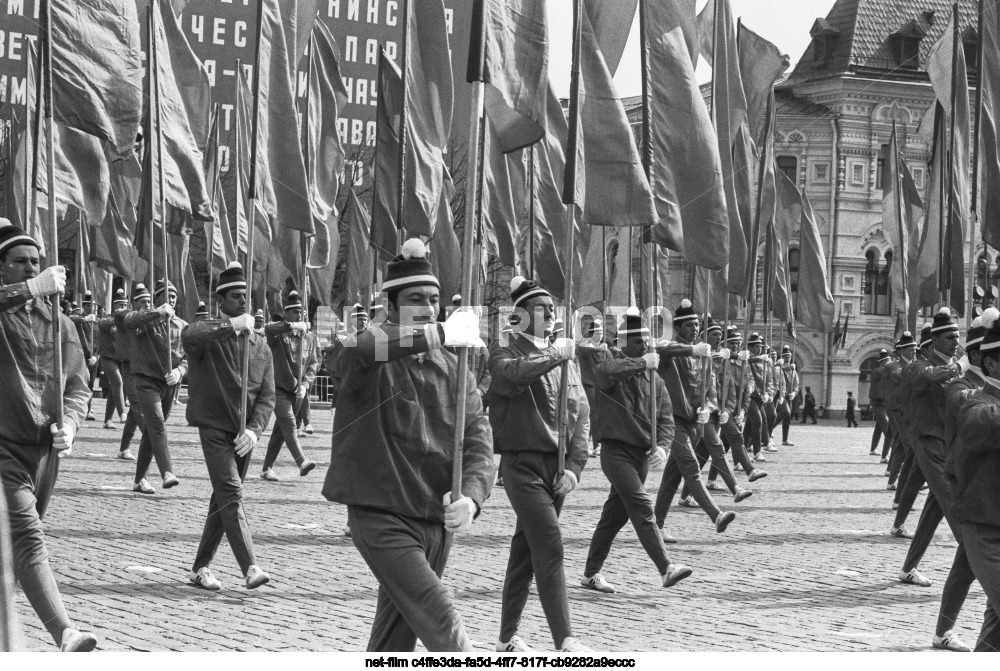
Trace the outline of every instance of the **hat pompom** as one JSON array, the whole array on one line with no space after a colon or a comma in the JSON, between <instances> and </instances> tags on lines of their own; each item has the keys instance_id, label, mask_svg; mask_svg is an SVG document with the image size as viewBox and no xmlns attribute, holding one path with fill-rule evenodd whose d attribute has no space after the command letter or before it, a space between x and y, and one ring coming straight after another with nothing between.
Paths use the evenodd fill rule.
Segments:
<instances>
[{"instance_id":1,"label":"hat pompom","mask_svg":"<svg viewBox=\"0 0 1000 671\"><path fill-rule=\"evenodd\" d=\"M527 280L522 276L518 275L513 277L510 282L510 288L511 292L517 291L517 289Z\"/></svg>"},{"instance_id":2,"label":"hat pompom","mask_svg":"<svg viewBox=\"0 0 1000 671\"><path fill-rule=\"evenodd\" d=\"M401 250L401 256L406 259L426 258L427 252L426 246L422 240L418 238L410 238L403 243Z\"/></svg>"},{"instance_id":3,"label":"hat pompom","mask_svg":"<svg viewBox=\"0 0 1000 671\"><path fill-rule=\"evenodd\" d=\"M901 335L904 337L912 337L912 333L911 332L907 330Z\"/></svg>"},{"instance_id":4,"label":"hat pompom","mask_svg":"<svg viewBox=\"0 0 1000 671\"><path fill-rule=\"evenodd\" d=\"M683 308L688 309L692 307L692 302L688 299L683 299L681 302L680 307Z\"/></svg>"},{"instance_id":5,"label":"hat pompom","mask_svg":"<svg viewBox=\"0 0 1000 671\"><path fill-rule=\"evenodd\" d=\"M227 270L232 269L242 269L242 265L238 262L237 261L233 261L228 264L227 269Z\"/></svg>"},{"instance_id":6,"label":"hat pompom","mask_svg":"<svg viewBox=\"0 0 1000 671\"><path fill-rule=\"evenodd\" d=\"M638 306L630 306L625 313L626 316L631 316L636 317L641 316Z\"/></svg>"},{"instance_id":7,"label":"hat pompom","mask_svg":"<svg viewBox=\"0 0 1000 671\"><path fill-rule=\"evenodd\" d=\"M949 307L945 306L944 306L936 313L939 315L951 316L951 311Z\"/></svg>"},{"instance_id":8,"label":"hat pompom","mask_svg":"<svg viewBox=\"0 0 1000 671\"><path fill-rule=\"evenodd\" d=\"M978 320L981 320L981 325L988 329L993 329L1000 318L1000 310L991 306L990 308L986 309L983 314Z\"/></svg>"}]
</instances>

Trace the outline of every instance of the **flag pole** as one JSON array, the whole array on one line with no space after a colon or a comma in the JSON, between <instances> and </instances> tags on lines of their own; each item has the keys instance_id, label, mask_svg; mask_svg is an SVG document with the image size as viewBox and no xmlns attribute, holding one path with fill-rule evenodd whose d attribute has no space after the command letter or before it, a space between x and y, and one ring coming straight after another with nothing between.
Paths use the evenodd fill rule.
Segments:
<instances>
[{"instance_id":1,"label":"flag pole","mask_svg":"<svg viewBox=\"0 0 1000 671\"><path fill-rule=\"evenodd\" d=\"M209 141L214 143L215 147L215 157L216 165L214 166L215 174L213 186L213 205L217 205L217 200L220 196L221 180L221 171L219 168L219 132L218 123L220 107L220 103L215 103L213 113L212 135ZM214 249L209 250L209 269L207 307L210 317L212 313L212 283L213 275L211 265L211 260L214 260ZM228 221L222 221L220 217L219 226L229 226ZM215 206L216 216L219 216L220 208ZM239 76L239 70L237 67L237 76ZM213 236L213 249L214 247L214 234ZM237 184L237 194L239 187Z\"/></svg>"},{"instance_id":2,"label":"flag pole","mask_svg":"<svg viewBox=\"0 0 1000 671\"><path fill-rule=\"evenodd\" d=\"M941 301L943 306L949 305L949 299L948 292L951 288L951 276L952 234L954 211L955 162L954 157L955 147L956 121L955 117L958 87L956 66L959 44L958 22L959 18L958 6L956 2L952 8L953 42L951 65L952 69L950 101L949 136L948 171L947 224L946 236L942 245ZM944 273L947 265L947 275Z\"/></svg>"},{"instance_id":3,"label":"flag pole","mask_svg":"<svg viewBox=\"0 0 1000 671\"><path fill-rule=\"evenodd\" d=\"M647 181L651 175L652 153L650 107L650 89L651 74L648 53L649 48L647 16L647 0L639 0L640 47L642 80L642 162ZM649 403L650 421L650 447L651 453L655 452L658 443L657 426L659 403L655 381L658 371L652 369L649 373L650 393ZM650 258L647 269L650 292L650 328L652 323L655 310L658 305L655 282L656 276L656 246L651 225L648 229L649 233L648 247ZM651 327L647 346L647 353L655 353L655 342Z\"/></svg>"},{"instance_id":4,"label":"flag pole","mask_svg":"<svg viewBox=\"0 0 1000 671\"><path fill-rule=\"evenodd\" d=\"M895 139L894 145L897 149L897 154L890 158L895 162L895 178L893 187L896 191L897 211L899 229L898 233L900 241L909 240L908 236L904 236L904 230L906 226L903 202L903 186L902 175L899 169L900 158L895 120L893 120L892 134ZM900 265L903 299L903 311L908 323L909 308L908 261L906 251L901 256ZM971 305L968 319L971 324Z\"/></svg>"},{"instance_id":5,"label":"flag pole","mask_svg":"<svg viewBox=\"0 0 1000 671\"><path fill-rule=\"evenodd\" d=\"M473 278L476 261L476 222L479 216L478 180L479 166L483 159L481 138L483 133L485 49L486 44L485 23L485 0L473 0L472 19L466 81L471 85L471 109L469 127L469 139L468 168L465 181L465 219L463 228L461 280L461 308L467 308L472 305ZM470 348L462 347L458 349L458 369L455 431L452 448L451 496L453 501L462 496L464 443L467 408Z\"/></svg>"},{"instance_id":6,"label":"flag pole","mask_svg":"<svg viewBox=\"0 0 1000 671\"><path fill-rule=\"evenodd\" d=\"M47 222L49 231L49 247L46 260L48 268L58 264L58 230L56 216L56 205L54 167L54 120L52 78L53 67L52 58L52 13L51 0L47 0L44 4L45 11L44 24L46 58L43 72L47 144L46 151L48 202ZM55 384L54 392L56 397L55 407L57 428L62 429L64 425L64 409L63 405L64 381L61 340L60 294L54 294L50 300L52 312L53 352L53 361Z\"/></svg>"},{"instance_id":7,"label":"flag pole","mask_svg":"<svg viewBox=\"0 0 1000 671\"><path fill-rule=\"evenodd\" d=\"M380 134L379 129L381 116L381 112L384 102L380 97L377 102L375 132L375 143L373 147L372 166L372 202L370 210L373 222L378 208L378 177L377 162ZM380 87L383 80L382 64L387 58L384 51L384 45L379 41L379 64L377 70L377 81ZM369 243L373 248L373 262L372 285L376 284L375 276L378 267L377 258L380 251L374 248L375 244L372 238L370 227L369 238ZM352 169L351 174L352 189L354 184L355 173ZM336 256L340 252L333 252L335 256L334 261L336 263ZM369 287L369 295L372 291L372 287Z\"/></svg>"},{"instance_id":8,"label":"flag pole","mask_svg":"<svg viewBox=\"0 0 1000 671\"><path fill-rule=\"evenodd\" d=\"M26 196L25 200L26 208L24 225L27 231L30 224L38 215L38 178L40 157L39 157L42 134L44 132L43 123L45 99L43 97L47 89L44 85L44 60L47 56L44 44L38 51L35 67L35 115L33 120L26 118L26 128L29 124L34 128L29 137L32 148L31 167L30 178L25 180ZM29 71L33 60L29 55L27 67ZM30 47L29 53L33 53L34 47ZM25 168L28 169L26 156Z\"/></svg>"},{"instance_id":9,"label":"flag pole","mask_svg":"<svg viewBox=\"0 0 1000 671\"><path fill-rule=\"evenodd\" d=\"M562 198L563 202L567 206L566 265L564 273L565 337L572 338L573 321L570 317L573 298L575 260L576 196L578 165L578 150L580 130L580 68L582 45L583 0L573 0L573 23L572 56L566 161ZM561 375L558 399L558 475L560 479L565 471L565 462L568 440L568 392L569 362L564 360L561 364ZM631 245L628 255L631 261Z\"/></svg>"},{"instance_id":10,"label":"flag pole","mask_svg":"<svg viewBox=\"0 0 1000 671\"><path fill-rule=\"evenodd\" d=\"M153 77L150 81L150 87L153 93L153 104L155 108L155 138L157 150L156 161L158 192L156 204L161 226L163 288L165 296L165 302L169 304L168 238L166 220L164 189L163 154L162 120L161 115L159 69L158 71L158 46L156 32L156 18L153 12L159 12L158 3L163 0L153 0L149 7L151 40L150 47ZM168 367L172 362L172 348L170 328L172 321L168 318L165 331ZM151 236L150 242L151 248L151 259L156 249ZM148 288L153 294L155 300L155 290L152 285ZM153 265L151 261L151 274Z\"/></svg>"},{"instance_id":11,"label":"flag pole","mask_svg":"<svg viewBox=\"0 0 1000 671\"><path fill-rule=\"evenodd\" d=\"M247 198L250 211L248 218L248 232L246 266L245 274L247 283L245 303L248 311L252 309L252 295L254 280L253 274L257 199L257 163L258 157L260 66L261 44L263 40L263 0L258 0L257 15L257 41L255 49L255 61L252 92L253 99L251 125L249 178ZM247 334L247 339L242 351L241 395L239 431L246 429L250 351L250 334Z\"/></svg>"},{"instance_id":12,"label":"flag pole","mask_svg":"<svg viewBox=\"0 0 1000 671\"><path fill-rule=\"evenodd\" d=\"M535 151L534 144L528 148L528 190L529 238L528 261L528 275L531 280L535 282L535 236L536 232L535 213L535 191L536 187L535 172Z\"/></svg>"},{"instance_id":13,"label":"flag pole","mask_svg":"<svg viewBox=\"0 0 1000 671\"><path fill-rule=\"evenodd\" d=\"M968 317L967 322L971 324L973 313L976 262L975 257L975 228L979 221L978 202L979 180L980 139L982 111L983 105L982 87L983 83L983 58L984 0L978 0L978 23L976 69L975 85L976 91L975 103L973 140L971 209L969 259ZM983 238L984 252L986 248L985 237L980 229L980 234Z\"/></svg>"},{"instance_id":14,"label":"flag pole","mask_svg":"<svg viewBox=\"0 0 1000 671\"><path fill-rule=\"evenodd\" d=\"M307 61L307 74L304 121L305 140L303 150L306 159L305 164L307 184L312 184L312 161L309 152L309 139L311 135L309 107L313 93L312 88L312 72L315 47L315 35L311 31L308 39L309 51ZM309 276L308 267L312 238L300 233L300 244L302 251L302 261L301 296L303 321L309 324L309 297L308 292ZM302 386L305 378L307 332L300 336L298 388ZM304 399L299 402L299 406L308 399ZM366 294L370 296L370 286Z\"/></svg>"},{"instance_id":15,"label":"flag pole","mask_svg":"<svg viewBox=\"0 0 1000 671\"><path fill-rule=\"evenodd\" d=\"M406 80L407 76L410 20L410 0L402 0L403 10L403 24L400 61L402 77L400 112L399 145L400 154L399 161L399 194L397 206L397 217L396 221L398 232L400 249L405 237L404 214L406 210L406 163L407 109L408 101Z\"/></svg>"}]
</instances>

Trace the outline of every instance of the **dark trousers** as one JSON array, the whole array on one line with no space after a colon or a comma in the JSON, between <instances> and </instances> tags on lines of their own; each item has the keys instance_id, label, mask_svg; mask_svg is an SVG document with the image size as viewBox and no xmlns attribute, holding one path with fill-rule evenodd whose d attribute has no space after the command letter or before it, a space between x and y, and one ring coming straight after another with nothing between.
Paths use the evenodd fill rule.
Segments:
<instances>
[{"instance_id":1,"label":"dark trousers","mask_svg":"<svg viewBox=\"0 0 1000 671\"><path fill-rule=\"evenodd\" d=\"M242 483L246 476L253 450L241 457L236 455L234 445L237 434L215 429L199 427L199 435L213 490L203 533L193 566L194 571L210 565L224 534L244 575L256 563L252 538L243 505Z\"/></svg>"},{"instance_id":2,"label":"dark trousers","mask_svg":"<svg viewBox=\"0 0 1000 671\"><path fill-rule=\"evenodd\" d=\"M473 649L449 592L440 579L446 566L452 540L441 522L421 520L367 507L348 506L348 521L353 542L379 583L377 607L367 648L367 652L413 652L418 638L430 652L448 652L469 651Z\"/></svg>"},{"instance_id":3,"label":"dark trousers","mask_svg":"<svg viewBox=\"0 0 1000 671\"><path fill-rule=\"evenodd\" d=\"M310 424L311 404L308 394L298 405L298 406L295 410L296 427L303 425ZM292 407L295 407L294 402Z\"/></svg>"},{"instance_id":4,"label":"dark trousers","mask_svg":"<svg viewBox=\"0 0 1000 671\"><path fill-rule=\"evenodd\" d=\"M630 520L645 551L653 561L661 575L665 574L670 561L655 521L652 501L645 489L645 480L648 474L648 459L645 448L637 448L606 439L602 443L600 459L602 470L611 484L611 490L592 538L583 575L589 577L601 571L615 538L626 522Z\"/></svg>"},{"instance_id":5,"label":"dark trousers","mask_svg":"<svg viewBox=\"0 0 1000 671\"><path fill-rule=\"evenodd\" d=\"M127 413L120 441L120 452L123 452L129 448L135 433L138 427L138 422L136 418L136 412L130 407Z\"/></svg>"},{"instance_id":6,"label":"dark trousers","mask_svg":"<svg viewBox=\"0 0 1000 671\"><path fill-rule=\"evenodd\" d=\"M855 411L852 409L847 411L846 415L847 427L850 428L857 428L858 425L855 419Z\"/></svg>"},{"instance_id":7,"label":"dark trousers","mask_svg":"<svg viewBox=\"0 0 1000 671\"><path fill-rule=\"evenodd\" d=\"M511 544L502 595L500 638L506 642L517 633L522 613L527 601L532 577L536 579L538 595L556 648L561 647L565 638L572 635L570 616L563 565L564 551L558 517L565 497L555 497L553 486L558 472L557 454L528 451L519 452L505 451L501 463L501 472L506 492L517 517L517 521Z\"/></svg>"},{"instance_id":8,"label":"dark trousers","mask_svg":"<svg viewBox=\"0 0 1000 671\"><path fill-rule=\"evenodd\" d=\"M745 445L748 450L752 450L753 454L759 454L761 447L761 438L763 419L763 413L762 404L759 399L751 399L749 407L746 413L745 424L743 433L743 437Z\"/></svg>"},{"instance_id":9,"label":"dark trousers","mask_svg":"<svg viewBox=\"0 0 1000 671\"><path fill-rule=\"evenodd\" d=\"M669 456L658 491L654 509L657 526L663 527L670 506L680 484L683 479L698 504L714 522L721 512L701 480L699 463L694 451L694 441L698 439L698 424L675 416L675 432Z\"/></svg>"},{"instance_id":10,"label":"dark trousers","mask_svg":"<svg viewBox=\"0 0 1000 671\"><path fill-rule=\"evenodd\" d=\"M144 434L146 430L142 406L139 400L136 389L136 378L131 372L128 362L121 362L121 370L123 378L123 390L129 402L129 415L135 426L130 429L133 435L136 428ZM128 448L131 441L132 435L130 435L127 443L125 439L126 432L129 430L128 423L130 418L126 417L126 425L123 429L121 452Z\"/></svg>"},{"instance_id":11,"label":"dark trousers","mask_svg":"<svg viewBox=\"0 0 1000 671\"><path fill-rule=\"evenodd\" d=\"M874 405L872 409L875 422L870 451L875 452L878 447L879 441L884 434L884 443L882 453L883 457L887 455L893 438L891 426L889 419L884 406Z\"/></svg>"},{"instance_id":12,"label":"dark trousers","mask_svg":"<svg viewBox=\"0 0 1000 671\"><path fill-rule=\"evenodd\" d=\"M905 459L897 485L896 498L898 505L894 525L899 528L905 522L918 497L920 489L926 483L926 478L915 455L917 448L914 435L910 431L908 438L910 449L910 453ZM925 502L925 511L931 502L931 496Z\"/></svg>"},{"instance_id":13,"label":"dark trousers","mask_svg":"<svg viewBox=\"0 0 1000 671\"><path fill-rule=\"evenodd\" d=\"M705 425L703 437L695 446L695 453L699 467L699 475L707 462L712 461L709 480L715 480L720 474L724 482L731 493L735 494L738 484L733 470L725 456L726 449L720 437L720 429L716 423L710 422ZM686 481L681 490L681 498L685 498L690 494Z\"/></svg>"},{"instance_id":14,"label":"dark trousers","mask_svg":"<svg viewBox=\"0 0 1000 671\"><path fill-rule=\"evenodd\" d=\"M780 424L782 428L782 442L788 442L788 438L790 429L791 417L791 410L787 398L783 397L782 402L776 407L776 424Z\"/></svg>"},{"instance_id":15,"label":"dark trousers","mask_svg":"<svg viewBox=\"0 0 1000 671\"><path fill-rule=\"evenodd\" d=\"M804 405L802 411L802 418L801 423L806 423L806 419L809 418L812 420L812 424L817 424L816 409L814 405Z\"/></svg>"},{"instance_id":16,"label":"dark trousers","mask_svg":"<svg viewBox=\"0 0 1000 671\"><path fill-rule=\"evenodd\" d=\"M117 410L120 417L124 417L126 412L125 407L125 398L122 375L120 369L119 362L111 358L102 356L99 361L107 379L110 389L110 397L107 404L105 421L110 421L113 411Z\"/></svg>"},{"instance_id":17,"label":"dark trousers","mask_svg":"<svg viewBox=\"0 0 1000 671\"><path fill-rule=\"evenodd\" d=\"M0 481L3 487L9 523L15 576L36 613L56 643L60 645L63 630L72 625L62 601L58 586L49 564L42 520L58 476L59 458L50 444L26 444L0 439Z\"/></svg>"},{"instance_id":18,"label":"dark trousers","mask_svg":"<svg viewBox=\"0 0 1000 671\"><path fill-rule=\"evenodd\" d=\"M297 466L301 466L305 460L298 438L295 423L295 393L275 388L274 424L261 470L266 470L272 467L280 452L282 445L286 444Z\"/></svg>"},{"instance_id":19,"label":"dark trousers","mask_svg":"<svg viewBox=\"0 0 1000 671\"><path fill-rule=\"evenodd\" d=\"M165 380L159 380L143 375L134 375L135 393L141 409L141 415L144 421L143 434L136 461L135 483L145 477L151 462L154 458L161 476L173 470L165 424L168 418L174 402L177 385L168 385Z\"/></svg>"},{"instance_id":20,"label":"dark trousers","mask_svg":"<svg viewBox=\"0 0 1000 671\"><path fill-rule=\"evenodd\" d=\"M730 416L727 422L720 426L721 438L726 449L731 450L734 464L742 468L748 477L753 472L754 468L745 448L743 435L740 430L734 417ZM713 463L710 469L708 477L709 481L716 481L719 472Z\"/></svg>"},{"instance_id":21,"label":"dark trousers","mask_svg":"<svg viewBox=\"0 0 1000 671\"><path fill-rule=\"evenodd\" d=\"M968 561L987 597L987 604L982 628L975 650L996 652L1000 651L1000 526L962 522L962 537L967 551Z\"/></svg>"},{"instance_id":22,"label":"dark trousers","mask_svg":"<svg viewBox=\"0 0 1000 671\"><path fill-rule=\"evenodd\" d=\"M777 414L776 407L773 401L769 401L763 405L763 412L765 421L762 427L762 442L765 446L771 442L771 434L777 424Z\"/></svg>"}]
</instances>

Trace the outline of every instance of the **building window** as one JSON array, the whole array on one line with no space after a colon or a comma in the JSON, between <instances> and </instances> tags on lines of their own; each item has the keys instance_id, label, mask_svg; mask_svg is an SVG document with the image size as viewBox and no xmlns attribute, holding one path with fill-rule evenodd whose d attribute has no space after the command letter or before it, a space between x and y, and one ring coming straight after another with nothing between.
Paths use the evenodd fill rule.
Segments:
<instances>
[{"instance_id":1,"label":"building window","mask_svg":"<svg viewBox=\"0 0 1000 671\"><path fill-rule=\"evenodd\" d=\"M778 170L786 175L790 179L793 184L798 185L798 162L796 157L790 156L777 156L776 161Z\"/></svg>"},{"instance_id":2,"label":"building window","mask_svg":"<svg viewBox=\"0 0 1000 671\"><path fill-rule=\"evenodd\" d=\"M797 292L798 288L800 261L800 251L794 247L788 250L787 260L788 258L788 270L790 282L790 291L794 294Z\"/></svg>"},{"instance_id":3,"label":"building window","mask_svg":"<svg viewBox=\"0 0 1000 671\"><path fill-rule=\"evenodd\" d=\"M869 249L865 255L867 262L865 270L862 290L863 294L862 307L864 313L872 315L889 315L891 310L891 286L889 276L892 259L892 252L885 252L885 264L881 263L876 249Z\"/></svg>"},{"instance_id":4,"label":"building window","mask_svg":"<svg viewBox=\"0 0 1000 671\"><path fill-rule=\"evenodd\" d=\"M900 68L917 69L919 62L919 50L920 40L913 38L906 37L898 39L898 60Z\"/></svg>"},{"instance_id":5,"label":"building window","mask_svg":"<svg viewBox=\"0 0 1000 671\"><path fill-rule=\"evenodd\" d=\"M878 159L877 160L875 184L879 188L884 190L885 169L886 163L889 153L889 145L886 144L881 147Z\"/></svg>"},{"instance_id":6,"label":"building window","mask_svg":"<svg viewBox=\"0 0 1000 671\"><path fill-rule=\"evenodd\" d=\"M829 164L825 163L815 163L813 166L813 170L812 183L817 184L824 184L829 183Z\"/></svg>"},{"instance_id":7,"label":"building window","mask_svg":"<svg viewBox=\"0 0 1000 671\"><path fill-rule=\"evenodd\" d=\"M923 190L924 188L925 171L923 167L911 167L911 175L912 175L915 187L919 190Z\"/></svg>"},{"instance_id":8,"label":"building window","mask_svg":"<svg viewBox=\"0 0 1000 671\"><path fill-rule=\"evenodd\" d=\"M971 75L977 70L978 62L978 32L975 26L969 26L963 33L962 37L963 43L963 49L967 67L967 71Z\"/></svg>"},{"instance_id":9,"label":"building window","mask_svg":"<svg viewBox=\"0 0 1000 671\"><path fill-rule=\"evenodd\" d=\"M853 186L864 187L866 182L865 177L865 164L856 162L851 164L851 185Z\"/></svg>"}]
</instances>

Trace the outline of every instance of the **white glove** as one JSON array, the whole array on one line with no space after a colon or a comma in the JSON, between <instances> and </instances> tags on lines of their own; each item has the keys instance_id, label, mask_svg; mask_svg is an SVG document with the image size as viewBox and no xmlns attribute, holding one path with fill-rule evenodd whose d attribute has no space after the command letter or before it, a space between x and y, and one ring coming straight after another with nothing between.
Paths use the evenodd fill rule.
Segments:
<instances>
[{"instance_id":1,"label":"white glove","mask_svg":"<svg viewBox=\"0 0 1000 671\"><path fill-rule=\"evenodd\" d=\"M770 394L766 393L762 395L762 402L766 404L766 403L770 402L771 398Z\"/></svg>"},{"instance_id":2,"label":"white glove","mask_svg":"<svg viewBox=\"0 0 1000 671\"><path fill-rule=\"evenodd\" d=\"M84 316L83 321L86 322L96 322L97 318L95 314L89 314Z\"/></svg>"},{"instance_id":3,"label":"white glove","mask_svg":"<svg viewBox=\"0 0 1000 671\"><path fill-rule=\"evenodd\" d=\"M645 354L642 357L646 365L646 370L652 371L657 369L659 365L660 358L658 353L653 352Z\"/></svg>"},{"instance_id":4,"label":"white glove","mask_svg":"<svg viewBox=\"0 0 1000 671\"><path fill-rule=\"evenodd\" d=\"M174 368L165 376L165 380L168 385L171 386L178 384L181 381L182 377L180 370L178 368Z\"/></svg>"},{"instance_id":5,"label":"white glove","mask_svg":"<svg viewBox=\"0 0 1000 671\"><path fill-rule=\"evenodd\" d=\"M697 423L703 425L708 423L711 414L709 410L701 408L697 409Z\"/></svg>"},{"instance_id":6,"label":"white glove","mask_svg":"<svg viewBox=\"0 0 1000 671\"><path fill-rule=\"evenodd\" d=\"M171 319L174 315L174 309L167 302L156 307L155 309L160 315Z\"/></svg>"},{"instance_id":7,"label":"white glove","mask_svg":"<svg viewBox=\"0 0 1000 671\"><path fill-rule=\"evenodd\" d=\"M474 520L476 509L476 505L473 499L464 496L452 503L451 498L451 491L444 493L443 502L445 508L444 523L445 529L451 533L462 533L468 531L471 527Z\"/></svg>"},{"instance_id":8,"label":"white glove","mask_svg":"<svg viewBox=\"0 0 1000 671\"><path fill-rule=\"evenodd\" d=\"M719 350L719 352L723 359L729 359L731 355L731 353L729 349L724 347Z\"/></svg>"},{"instance_id":9,"label":"white glove","mask_svg":"<svg viewBox=\"0 0 1000 671\"><path fill-rule=\"evenodd\" d=\"M729 419L729 413L723 410L719 414L719 421L720 425L726 424Z\"/></svg>"},{"instance_id":10,"label":"white glove","mask_svg":"<svg viewBox=\"0 0 1000 671\"><path fill-rule=\"evenodd\" d=\"M742 410L740 410L736 417L736 423L740 425L743 425L745 421L745 412Z\"/></svg>"},{"instance_id":11,"label":"white glove","mask_svg":"<svg viewBox=\"0 0 1000 671\"><path fill-rule=\"evenodd\" d=\"M711 348L709 344L705 343L699 343L692 346L692 356L697 357L711 357Z\"/></svg>"},{"instance_id":12,"label":"white glove","mask_svg":"<svg viewBox=\"0 0 1000 671\"><path fill-rule=\"evenodd\" d=\"M308 322L292 322L288 325L290 325L292 332L297 335L302 335L310 330L310 326Z\"/></svg>"},{"instance_id":13,"label":"white glove","mask_svg":"<svg viewBox=\"0 0 1000 671\"><path fill-rule=\"evenodd\" d=\"M237 334L244 332L250 333L253 330L255 321L253 316L246 314L230 318L232 325Z\"/></svg>"},{"instance_id":14,"label":"white glove","mask_svg":"<svg viewBox=\"0 0 1000 671\"><path fill-rule=\"evenodd\" d=\"M92 367L96 364L98 360L98 356L92 356L88 358L87 363L88 367Z\"/></svg>"},{"instance_id":15,"label":"white glove","mask_svg":"<svg viewBox=\"0 0 1000 671\"><path fill-rule=\"evenodd\" d=\"M956 361L959 366L961 374L963 374L969 370L970 364L969 360L967 355Z\"/></svg>"},{"instance_id":16,"label":"white glove","mask_svg":"<svg viewBox=\"0 0 1000 671\"><path fill-rule=\"evenodd\" d=\"M744 361L744 362L749 360L751 356L749 350L742 350L738 353L737 357L739 361Z\"/></svg>"},{"instance_id":17,"label":"white glove","mask_svg":"<svg viewBox=\"0 0 1000 671\"><path fill-rule=\"evenodd\" d=\"M554 493L557 496L564 496L569 494L575 487L578 481L574 473L568 470L567 469L555 484Z\"/></svg>"},{"instance_id":18,"label":"white glove","mask_svg":"<svg viewBox=\"0 0 1000 671\"><path fill-rule=\"evenodd\" d=\"M649 462L649 469L654 470L661 468L666 461L666 451L661 447L656 445L655 449L646 454Z\"/></svg>"},{"instance_id":19,"label":"white glove","mask_svg":"<svg viewBox=\"0 0 1000 671\"><path fill-rule=\"evenodd\" d=\"M244 429L237 437L234 444L236 455L242 457L254 449L258 440L257 435L252 431L248 429Z\"/></svg>"},{"instance_id":20,"label":"white glove","mask_svg":"<svg viewBox=\"0 0 1000 671\"><path fill-rule=\"evenodd\" d=\"M570 361L575 357L576 347L574 340L570 338L557 338L551 347L556 350L563 361Z\"/></svg>"},{"instance_id":21,"label":"white glove","mask_svg":"<svg viewBox=\"0 0 1000 671\"><path fill-rule=\"evenodd\" d=\"M31 278L27 280L28 289L32 297L39 297L64 292L66 283L66 268L60 265L56 265L45 269L35 277Z\"/></svg>"},{"instance_id":22,"label":"white glove","mask_svg":"<svg viewBox=\"0 0 1000 671\"><path fill-rule=\"evenodd\" d=\"M296 391L296 395L298 399L303 399L307 396L309 389L307 385L303 383L303 384L299 385L298 389Z\"/></svg>"},{"instance_id":23,"label":"white glove","mask_svg":"<svg viewBox=\"0 0 1000 671\"><path fill-rule=\"evenodd\" d=\"M53 437L53 446L59 451L57 456L69 456L72 452L72 448L75 437L75 429L73 425L65 421L63 428L59 429L55 423L50 426Z\"/></svg>"},{"instance_id":24,"label":"white glove","mask_svg":"<svg viewBox=\"0 0 1000 671\"><path fill-rule=\"evenodd\" d=\"M479 339L479 318L473 311L456 311L442 324L445 336L443 345L451 347L473 347Z\"/></svg>"}]
</instances>

